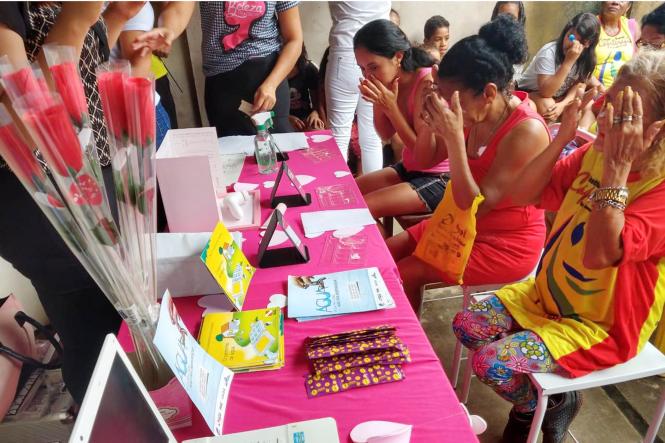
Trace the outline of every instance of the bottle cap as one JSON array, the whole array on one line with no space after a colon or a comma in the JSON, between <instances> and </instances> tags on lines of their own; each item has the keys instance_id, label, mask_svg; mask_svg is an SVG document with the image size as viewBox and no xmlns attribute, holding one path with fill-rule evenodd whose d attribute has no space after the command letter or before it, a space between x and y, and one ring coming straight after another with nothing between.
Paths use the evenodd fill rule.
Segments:
<instances>
[{"instance_id":1,"label":"bottle cap","mask_svg":"<svg viewBox=\"0 0 665 443\"><path fill-rule=\"evenodd\" d=\"M270 112L263 112L252 115L252 119L253 123L258 127L259 125L263 125L265 126L269 120L271 116Z\"/></svg>"}]
</instances>

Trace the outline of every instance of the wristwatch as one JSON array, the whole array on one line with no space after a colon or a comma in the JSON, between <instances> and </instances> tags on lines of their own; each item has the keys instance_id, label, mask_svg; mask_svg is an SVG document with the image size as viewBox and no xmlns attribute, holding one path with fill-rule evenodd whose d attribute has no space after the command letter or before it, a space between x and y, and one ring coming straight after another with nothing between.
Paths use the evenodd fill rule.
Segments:
<instances>
[{"instance_id":1,"label":"wristwatch","mask_svg":"<svg viewBox=\"0 0 665 443\"><path fill-rule=\"evenodd\" d=\"M592 192L589 198L592 202L607 201L613 201L620 204L624 206L626 205L629 192L627 187L607 187L603 188L598 188Z\"/></svg>"}]
</instances>

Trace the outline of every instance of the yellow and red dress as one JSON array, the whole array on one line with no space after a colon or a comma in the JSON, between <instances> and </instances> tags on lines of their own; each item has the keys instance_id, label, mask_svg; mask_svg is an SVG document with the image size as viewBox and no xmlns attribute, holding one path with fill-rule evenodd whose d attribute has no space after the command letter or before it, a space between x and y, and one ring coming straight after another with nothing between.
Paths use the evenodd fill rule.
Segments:
<instances>
[{"instance_id":1,"label":"yellow and red dress","mask_svg":"<svg viewBox=\"0 0 665 443\"><path fill-rule=\"evenodd\" d=\"M547 210L558 211L535 279L501 288L497 295L521 327L535 332L542 338L555 360L573 376L578 376L627 361L640 351L656 327L662 313L665 294L665 177L642 178L639 173L630 173L627 185L630 194L625 212L625 224L621 234L624 255L618 265L601 269L588 269L583 262L591 206L587 198L600 184L604 156L589 143L555 165L551 181L542 195L541 206Z\"/></svg>"}]
</instances>

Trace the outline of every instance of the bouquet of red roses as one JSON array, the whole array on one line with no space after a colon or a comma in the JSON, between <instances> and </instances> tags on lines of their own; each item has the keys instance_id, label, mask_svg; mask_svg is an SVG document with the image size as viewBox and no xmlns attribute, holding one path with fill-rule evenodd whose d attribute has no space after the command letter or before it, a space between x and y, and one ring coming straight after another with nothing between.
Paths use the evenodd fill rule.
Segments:
<instances>
[{"instance_id":1,"label":"bouquet of red roses","mask_svg":"<svg viewBox=\"0 0 665 443\"><path fill-rule=\"evenodd\" d=\"M50 73L58 93L49 91L41 72L28 66L16 69L4 59L0 59L0 76L12 102L15 116L0 104L0 153L73 252L125 320L131 331L139 361L139 369L147 384L164 366L161 356L152 343L158 312L156 288L155 242L156 224L155 175L155 125L154 84L151 79L130 76L128 63L102 66L98 73L98 85L110 138L114 184L113 198L118 201L118 221L113 220L89 121L83 86L80 79L72 48L46 45L45 51ZM23 133L18 122L27 130Z\"/></svg>"}]
</instances>

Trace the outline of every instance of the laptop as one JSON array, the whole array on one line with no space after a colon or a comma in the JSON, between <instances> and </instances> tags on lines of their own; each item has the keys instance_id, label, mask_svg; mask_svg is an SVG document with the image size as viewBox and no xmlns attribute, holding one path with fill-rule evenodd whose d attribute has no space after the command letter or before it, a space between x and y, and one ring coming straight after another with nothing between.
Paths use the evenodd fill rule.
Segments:
<instances>
[{"instance_id":1,"label":"laptop","mask_svg":"<svg viewBox=\"0 0 665 443\"><path fill-rule=\"evenodd\" d=\"M178 443L176 440L122 348L114 335L109 333L105 340L68 443L144 442L149 443ZM207 437L184 441L183 443L314 443L340 443L335 419L329 417L320 419L293 423L281 426L220 436Z\"/></svg>"}]
</instances>

